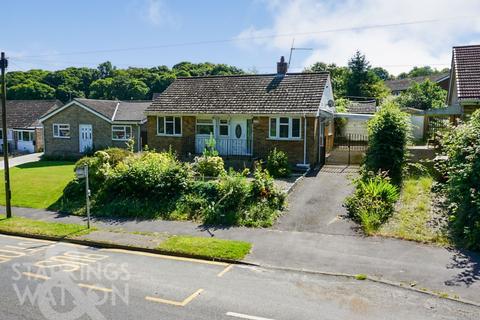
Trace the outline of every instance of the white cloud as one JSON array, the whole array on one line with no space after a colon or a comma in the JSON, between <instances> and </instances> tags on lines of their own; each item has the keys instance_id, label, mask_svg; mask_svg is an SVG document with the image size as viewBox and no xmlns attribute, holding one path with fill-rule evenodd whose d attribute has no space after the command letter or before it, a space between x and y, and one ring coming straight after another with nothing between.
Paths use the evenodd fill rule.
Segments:
<instances>
[{"instance_id":1,"label":"white cloud","mask_svg":"<svg viewBox=\"0 0 480 320\"><path fill-rule=\"evenodd\" d=\"M241 47L263 47L287 54L294 36L296 46L315 48L310 53L294 53L293 65L307 66L317 61L332 62L344 65L357 49L366 54L374 66L383 66L394 74L410 69L414 65L423 65L428 64L440 69L450 65L451 46L472 43L480 43L480 20L477 13L480 12L480 1L476 0L344 0L306 0L288 1L266 0L267 9L272 15L272 24L263 28L250 27L239 33L238 38L253 37L259 36L259 39L238 41ZM362 26L382 25L425 20L441 20L434 23L425 23L355 30L339 30ZM272 34L281 36L274 38L260 38ZM471 19L475 14L477 19ZM336 30L331 32L323 31Z\"/></svg>"},{"instance_id":2,"label":"white cloud","mask_svg":"<svg viewBox=\"0 0 480 320\"><path fill-rule=\"evenodd\" d=\"M163 0L145 0L140 7L140 16L151 24L157 26L177 26L179 21L177 16L173 14Z\"/></svg>"}]
</instances>

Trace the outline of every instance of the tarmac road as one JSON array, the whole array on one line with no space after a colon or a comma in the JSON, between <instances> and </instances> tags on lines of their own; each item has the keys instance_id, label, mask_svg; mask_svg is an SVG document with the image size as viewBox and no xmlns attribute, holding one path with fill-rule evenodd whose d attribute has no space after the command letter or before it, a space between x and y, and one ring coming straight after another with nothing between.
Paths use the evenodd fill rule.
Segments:
<instances>
[{"instance_id":1,"label":"tarmac road","mask_svg":"<svg viewBox=\"0 0 480 320\"><path fill-rule=\"evenodd\" d=\"M0 319L160 319L231 319L272 320L303 319L480 319L480 308L405 289L367 281L362 281L346 278L236 265L111 249L101 249L56 242L51 242L0 235Z\"/></svg>"}]
</instances>

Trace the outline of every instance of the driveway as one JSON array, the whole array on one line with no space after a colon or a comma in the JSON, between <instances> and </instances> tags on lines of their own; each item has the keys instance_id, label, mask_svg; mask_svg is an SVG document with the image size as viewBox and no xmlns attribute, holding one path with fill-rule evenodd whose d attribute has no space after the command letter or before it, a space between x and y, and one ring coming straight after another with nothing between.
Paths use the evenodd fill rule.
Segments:
<instances>
[{"instance_id":1,"label":"driveway","mask_svg":"<svg viewBox=\"0 0 480 320\"><path fill-rule=\"evenodd\" d=\"M13 167L27 163L39 161L40 160L43 153L31 153L33 154L28 154L11 158L7 159L9 160L9 168ZM4 162L2 159L0 162L0 170L4 168Z\"/></svg>"},{"instance_id":2,"label":"driveway","mask_svg":"<svg viewBox=\"0 0 480 320\"><path fill-rule=\"evenodd\" d=\"M346 217L347 213L343 205L345 197L352 193L353 187L351 184L351 178L358 172L358 167L346 166L326 165L320 171L316 170L304 178L295 188L288 198L288 210L278 221L274 228L284 231L289 231L310 232L341 235L357 235L356 225Z\"/></svg>"}]
</instances>

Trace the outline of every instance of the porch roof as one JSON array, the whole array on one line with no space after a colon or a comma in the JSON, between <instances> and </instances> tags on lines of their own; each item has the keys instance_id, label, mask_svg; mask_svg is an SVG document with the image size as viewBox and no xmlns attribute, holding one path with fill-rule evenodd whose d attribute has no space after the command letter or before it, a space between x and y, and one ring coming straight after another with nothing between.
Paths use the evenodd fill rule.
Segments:
<instances>
[{"instance_id":1,"label":"porch roof","mask_svg":"<svg viewBox=\"0 0 480 320\"><path fill-rule=\"evenodd\" d=\"M283 75L272 74L262 75L209 76L205 77L178 78L160 95L153 102L147 109L146 113L211 114L314 114L318 112L329 74L325 72L319 73L294 73Z\"/></svg>"}]
</instances>

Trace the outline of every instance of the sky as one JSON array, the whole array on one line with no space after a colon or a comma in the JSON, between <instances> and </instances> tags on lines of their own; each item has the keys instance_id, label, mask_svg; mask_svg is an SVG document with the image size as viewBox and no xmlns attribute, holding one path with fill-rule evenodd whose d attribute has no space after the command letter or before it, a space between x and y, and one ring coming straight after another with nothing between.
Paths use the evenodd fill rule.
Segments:
<instances>
[{"instance_id":1,"label":"sky","mask_svg":"<svg viewBox=\"0 0 480 320\"><path fill-rule=\"evenodd\" d=\"M36 68L55 70L71 66L83 66L94 67L107 60L121 68L166 65L170 67L181 61L224 63L260 73L275 73L276 63L282 54L288 59L291 46L308 49L293 51L290 71L297 72L318 61L345 65L356 50L360 50L374 66L380 66L395 74L409 70L414 66L430 65L439 69L450 66L452 45L480 44L480 0L248 0L87 0L77 1L55 0L2 1L2 29L4 34L0 35L0 50L5 51L10 61L10 70L25 70Z\"/></svg>"}]
</instances>

